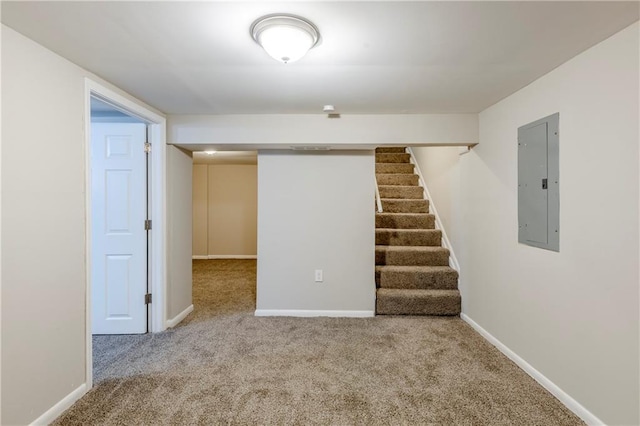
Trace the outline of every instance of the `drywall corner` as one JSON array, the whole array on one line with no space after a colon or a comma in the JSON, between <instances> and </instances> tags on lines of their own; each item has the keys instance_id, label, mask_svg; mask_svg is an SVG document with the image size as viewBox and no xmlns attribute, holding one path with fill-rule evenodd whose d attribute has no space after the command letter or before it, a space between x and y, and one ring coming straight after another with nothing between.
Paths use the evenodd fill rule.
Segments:
<instances>
[{"instance_id":1,"label":"drywall corner","mask_svg":"<svg viewBox=\"0 0 640 426\"><path fill-rule=\"evenodd\" d=\"M168 229L167 262L168 269L167 282L167 298L166 302L168 319L175 318L192 304L192 194L193 164L191 152L182 149L171 145L167 145L167 219Z\"/></svg>"}]
</instances>

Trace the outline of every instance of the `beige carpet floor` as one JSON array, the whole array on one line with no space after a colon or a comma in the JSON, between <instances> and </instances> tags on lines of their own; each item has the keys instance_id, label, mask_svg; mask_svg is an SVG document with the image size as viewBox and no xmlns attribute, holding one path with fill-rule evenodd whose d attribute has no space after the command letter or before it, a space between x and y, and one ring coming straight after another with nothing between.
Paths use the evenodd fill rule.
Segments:
<instances>
[{"instance_id":1,"label":"beige carpet floor","mask_svg":"<svg viewBox=\"0 0 640 426\"><path fill-rule=\"evenodd\" d=\"M237 425L251 424L282 425L574 425L583 424L558 401L457 317L380 317L365 319L310 318L259 318L252 316L255 305L255 261L235 260L194 261L194 311L180 326L162 333L140 336L103 336L94 338L95 387L57 420L55 425L205 425L214 424Z\"/></svg>"}]
</instances>

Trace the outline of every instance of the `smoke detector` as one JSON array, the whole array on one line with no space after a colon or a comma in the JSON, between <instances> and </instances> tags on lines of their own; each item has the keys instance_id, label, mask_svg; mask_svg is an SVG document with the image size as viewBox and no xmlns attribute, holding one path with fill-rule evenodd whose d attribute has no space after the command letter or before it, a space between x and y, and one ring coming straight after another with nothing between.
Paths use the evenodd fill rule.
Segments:
<instances>
[{"instance_id":1,"label":"smoke detector","mask_svg":"<svg viewBox=\"0 0 640 426\"><path fill-rule=\"evenodd\" d=\"M327 113L327 117L330 118L340 118L340 114L335 111L335 107L332 105L325 105L323 108L323 112Z\"/></svg>"}]
</instances>

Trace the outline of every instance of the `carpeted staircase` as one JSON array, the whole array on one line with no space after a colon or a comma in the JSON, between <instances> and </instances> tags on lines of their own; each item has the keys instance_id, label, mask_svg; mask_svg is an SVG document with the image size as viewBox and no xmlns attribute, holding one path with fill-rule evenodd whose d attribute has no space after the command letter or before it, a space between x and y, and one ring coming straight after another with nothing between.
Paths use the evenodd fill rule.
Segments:
<instances>
[{"instance_id":1,"label":"carpeted staircase","mask_svg":"<svg viewBox=\"0 0 640 426\"><path fill-rule=\"evenodd\" d=\"M449 250L441 246L442 232L435 228L435 216L429 213L429 201L424 199L423 190L418 183L419 178L414 172L414 165L410 163L410 154L406 153L404 148L376 148L376 177L383 209L383 213L376 213L376 246L375 250L377 295L376 306L376 313L384 315L459 315L461 308L461 298L458 289L458 272L449 267Z\"/></svg>"}]
</instances>

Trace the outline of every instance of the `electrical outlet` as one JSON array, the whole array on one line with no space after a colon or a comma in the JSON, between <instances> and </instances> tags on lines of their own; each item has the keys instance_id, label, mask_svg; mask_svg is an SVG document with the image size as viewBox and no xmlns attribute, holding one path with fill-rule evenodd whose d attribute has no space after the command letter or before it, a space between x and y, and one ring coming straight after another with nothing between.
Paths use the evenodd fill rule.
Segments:
<instances>
[{"instance_id":1,"label":"electrical outlet","mask_svg":"<svg viewBox=\"0 0 640 426\"><path fill-rule=\"evenodd\" d=\"M315 271L315 282L323 282L323 271L320 269L316 270Z\"/></svg>"}]
</instances>

